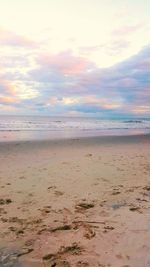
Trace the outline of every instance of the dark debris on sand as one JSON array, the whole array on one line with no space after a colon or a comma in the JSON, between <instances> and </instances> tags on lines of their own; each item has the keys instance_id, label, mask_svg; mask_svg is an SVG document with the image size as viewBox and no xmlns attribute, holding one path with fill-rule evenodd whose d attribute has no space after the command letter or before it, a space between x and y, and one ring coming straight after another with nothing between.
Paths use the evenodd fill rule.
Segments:
<instances>
[{"instance_id":1,"label":"dark debris on sand","mask_svg":"<svg viewBox=\"0 0 150 267\"><path fill-rule=\"evenodd\" d=\"M7 199L0 198L0 205L7 205L13 202L12 201L10 198L5 198Z\"/></svg>"},{"instance_id":2,"label":"dark debris on sand","mask_svg":"<svg viewBox=\"0 0 150 267\"><path fill-rule=\"evenodd\" d=\"M82 203L78 203L75 207L76 210L86 210L94 207L94 204L92 203L80 202Z\"/></svg>"},{"instance_id":3,"label":"dark debris on sand","mask_svg":"<svg viewBox=\"0 0 150 267\"><path fill-rule=\"evenodd\" d=\"M53 254L49 253L51 254L44 255L42 259L43 259L44 263L46 261L48 261L50 265L48 266L53 267L71 267L70 263L63 258L64 257L69 254L74 255L80 255L82 253L83 249L84 248L80 247L76 242L71 245L67 246L61 246L57 253Z\"/></svg>"}]
</instances>

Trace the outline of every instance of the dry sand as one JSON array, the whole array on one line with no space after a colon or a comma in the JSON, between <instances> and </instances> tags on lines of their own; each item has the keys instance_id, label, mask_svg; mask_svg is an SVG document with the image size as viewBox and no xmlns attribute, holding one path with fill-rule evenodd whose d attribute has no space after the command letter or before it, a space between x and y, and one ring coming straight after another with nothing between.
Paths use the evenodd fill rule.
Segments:
<instances>
[{"instance_id":1,"label":"dry sand","mask_svg":"<svg viewBox=\"0 0 150 267\"><path fill-rule=\"evenodd\" d=\"M0 261L0 266L27 267L99 267L150 267L150 261L150 140L150 136L144 136L85 138L81 139L33 142L7 143L0 144Z\"/></svg>"}]
</instances>

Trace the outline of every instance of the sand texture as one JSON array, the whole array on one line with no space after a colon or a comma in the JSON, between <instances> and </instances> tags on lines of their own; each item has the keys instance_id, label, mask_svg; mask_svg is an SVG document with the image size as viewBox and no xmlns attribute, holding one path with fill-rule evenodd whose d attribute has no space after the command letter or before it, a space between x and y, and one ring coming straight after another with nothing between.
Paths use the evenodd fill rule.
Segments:
<instances>
[{"instance_id":1,"label":"sand texture","mask_svg":"<svg viewBox=\"0 0 150 267\"><path fill-rule=\"evenodd\" d=\"M137 137L101 138L79 139L60 141L10 143L0 144L0 267L79 267L150 267L150 136L145 136Z\"/></svg>"}]
</instances>

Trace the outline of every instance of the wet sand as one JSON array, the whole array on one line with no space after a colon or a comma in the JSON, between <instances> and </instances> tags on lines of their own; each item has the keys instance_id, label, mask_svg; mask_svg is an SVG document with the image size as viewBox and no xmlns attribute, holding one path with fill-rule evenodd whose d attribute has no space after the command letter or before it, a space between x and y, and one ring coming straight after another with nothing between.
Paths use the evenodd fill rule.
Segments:
<instances>
[{"instance_id":1,"label":"wet sand","mask_svg":"<svg viewBox=\"0 0 150 267\"><path fill-rule=\"evenodd\" d=\"M150 135L141 136L103 137L48 141L0 143L0 261L0 266L27 267L109 267L150 267Z\"/></svg>"}]
</instances>

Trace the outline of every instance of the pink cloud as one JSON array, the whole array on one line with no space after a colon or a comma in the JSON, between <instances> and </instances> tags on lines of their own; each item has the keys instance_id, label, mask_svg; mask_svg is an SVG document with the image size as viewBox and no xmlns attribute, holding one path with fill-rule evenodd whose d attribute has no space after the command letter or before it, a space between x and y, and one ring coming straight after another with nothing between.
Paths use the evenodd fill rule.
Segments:
<instances>
[{"instance_id":1,"label":"pink cloud","mask_svg":"<svg viewBox=\"0 0 150 267\"><path fill-rule=\"evenodd\" d=\"M0 79L0 87L2 88L2 92L3 91L7 94L12 95L10 96L15 96L16 95L15 88L10 82L6 80Z\"/></svg>"},{"instance_id":2,"label":"pink cloud","mask_svg":"<svg viewBox=\"0 0 150 267\"><path fill-rule=\"evenodd\" d=\"M36 45L36 43L28 38L24 36L20 35L17 34L8 30L6 30L2 28L0 28L0 44L3 45L12 46L29 47L29 48L37 46Z\"/></svg>"},{"instance_id":3,"label":"pink cloud","mask_svg":"<svg viewBox=\"0 0 150 267\"><path fill-rule=\"evenodd\" d=\"M74 56L70 51L66 51L58 54L52 55L46 54L40 57L39 62L41 64L51 68L59 71L66 75L72 75L79 74L91 68L94 64L85 59L86 58Z\"/></svg>"},{"instance_id":4,"label":"pink cloud","mask_svg":"<svg viewBox=\"0 0 150 267\"><path fill-rule=\"evenodd\" d=\"M58 102L59 104L59 100L58 97L54 96L53 96L49 98L46 104L48 105L52 105L52 106L57 104Z\"/></svg>"}]
</instances>

